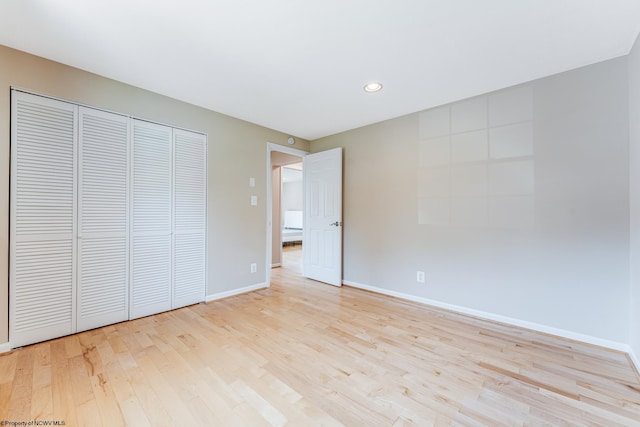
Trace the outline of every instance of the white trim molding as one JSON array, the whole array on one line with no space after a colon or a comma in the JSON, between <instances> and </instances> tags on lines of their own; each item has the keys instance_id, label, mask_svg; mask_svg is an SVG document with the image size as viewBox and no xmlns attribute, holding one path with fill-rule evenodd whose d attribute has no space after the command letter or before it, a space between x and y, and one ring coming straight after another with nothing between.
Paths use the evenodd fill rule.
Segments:
<instances>
[{"instance_id":1,"label":"white trim molding","mask_svg":"<svg viewBox=\"0 0 640 427\"><path fill-rule=\"evenodd\" d=\"M268 284L263 282L258 284L248 286L241 288L235 289L214 294L206 296L205 302L208 302L225 298L261 289L268 288Z\"/></svg>"},{"instance_id":2,"label":"white trim molding","mask_svg":"<svg viewBox=\"0 0 640 427\"><path fill-rule=\"evenodd\" d=\"M602 347L626 353L640 375L640 362L629 344L607 340L592 336L552 327L532 322L459 306L386 289L362 284L355 282L343 280L342 284L352 287L390 296L447 310L488 320L519 327L584 343Z\"/></svg>"},{"instance_id":3,"label":"white trim molding","mask_svg":"<svg viewBox=\"0 0 640 427\"><path fill-rule=\"evenodd\" d=\"M8 352L12 350L12 347L10 342L8 342L0 344L0 354Z\"/></svg>"},{"instance_id":4,"label":"white trim molding","mask_svg":"<svg viewBox=\"0 0 640 427\"><path fill-rule=\"evenodd\" d=\"M629 345L629 349L627 353L629 360L630 358L631 363L635 365L636 373L640 378L640 360L634 352L632 348Z\"/></svg>"}]
</instances>

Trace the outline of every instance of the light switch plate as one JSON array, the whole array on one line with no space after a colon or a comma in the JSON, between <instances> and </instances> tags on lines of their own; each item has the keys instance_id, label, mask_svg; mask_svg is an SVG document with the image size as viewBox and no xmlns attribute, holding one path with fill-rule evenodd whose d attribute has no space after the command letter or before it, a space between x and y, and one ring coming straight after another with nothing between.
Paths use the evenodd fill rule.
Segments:
<instances>
[{"instance_id":1,"label":"light switch plate","mask_svg":"<svg viewBox=\"0 0 640 427\"><path fill-rule=\"evenodd\" d=\"M251 197L251 205L253 206L257 206L257 196L253 195Z\"/></svg>"},{"instance_id":2,"label":"light switch plate","mask_svg":"<svg viewBox=\"0 0 640 427\"><path fill-rule=\"evenodd\" d=\"M251 187L255 187L256 184L255 179L254 177L250 177L249 180L249 186Z\"/></svg>"}]
</instances>

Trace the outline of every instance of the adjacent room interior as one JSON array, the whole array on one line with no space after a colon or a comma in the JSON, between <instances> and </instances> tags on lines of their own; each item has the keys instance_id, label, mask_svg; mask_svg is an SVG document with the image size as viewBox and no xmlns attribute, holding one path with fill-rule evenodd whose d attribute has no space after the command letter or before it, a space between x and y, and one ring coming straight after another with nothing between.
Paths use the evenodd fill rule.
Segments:
<instances>
[{"instance_id":1,"label":"adjacent room interior","mask_svg":"<svg viewBox=\"0 0 640 427\"><path fill-rule=\"evenodd\" d=\"M288 249L288 253L301 253L303 242L303 171L302 158L297 156L280 151L270 151L272 173L271 186L271 211L272 226L271 267L281 267L283 263L283 247Z\"/></svg>"},{"instance_id":2,"label":"adjacent room interior","mask_svg":"<svg viewBox=\"0 0 640 427\"><path fill-rule=\"evenodd\" d=\"M0 5L0 234L0 419L12 422L49 421L67 425L566 425L637 425L640 421L640 43L640 3L634 0L611 2L504 1L328 2L300 5L282 0L236 4L191 2L151 7L147 2L62 1L46 3L24 0Z\"/></svg>"}]
</instances>

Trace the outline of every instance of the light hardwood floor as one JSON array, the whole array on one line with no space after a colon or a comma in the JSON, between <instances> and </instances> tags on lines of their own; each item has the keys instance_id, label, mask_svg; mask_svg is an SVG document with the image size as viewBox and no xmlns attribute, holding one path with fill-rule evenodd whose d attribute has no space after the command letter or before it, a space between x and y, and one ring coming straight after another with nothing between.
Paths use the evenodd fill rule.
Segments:
<instances>
[{"instance_id":1,"label":"light hardwood floor","mask_svg":"<svg viewBox=\"0 0 640 427\"><path fill-rule=\"evenodd\" d=\"M640 379L625 354L432 308L347 287L337 288L300 278L295 272L297 249L287 251L283 268L274 269L271 288L102 328L26 347L0 356L0 421L59 420L70 426L81 425L296 426L324 425L328 426L531 425L640 425Z\"/></svg>"}]
</instances>

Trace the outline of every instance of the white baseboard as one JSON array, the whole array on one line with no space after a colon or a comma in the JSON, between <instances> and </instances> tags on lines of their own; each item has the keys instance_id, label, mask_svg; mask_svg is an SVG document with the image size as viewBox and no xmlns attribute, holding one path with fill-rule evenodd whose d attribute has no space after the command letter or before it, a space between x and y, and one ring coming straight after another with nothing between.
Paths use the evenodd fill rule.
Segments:
<instances>
[{"instance_id":1,"label":"white baseboard","mask_svg":"<svg viewBox=\"0 0 640 427\"><path fill-rule=\"evenodd\" d=\"M269 287L267 283L261 283L252 285L241 288L235 289L214 294L206 296L205 301L208 302L225 298L245 293L260 289L267 288Z\"/></svg>"},{"instance_id":2,"label":"white baseboard","mask_svg":"<svg viewBox=\"0 0 640 427\"><path fill-rule=\"evenodd\" d=\"M12 348L10 343L8 342L0 344L0 354L11 351Z\"/></svg>"},{"instance_id":3,"label":"white baseboard","mask_svg":"<svg viewBox=\"0 0 640 427\"><path fill-rule=\"evenodd\" d=\"M632 347L630 347L628 353L627 353L631 361L635 366L637 375L640 377L640 360L634 352Z\"/></svg>"},{"instance_id":4,"label":"white baseboard","mask_svg":"<svg viewBox=\"0 0 640 427\"><path fill-rule=\"evenodd\" d=\"M281 263L272 263L271 266L273 268L277 267L281 267Z\"/></svg>"},{"instance_id":5,"label":"white baseboard","mask_svg":"<svg viewBox=\"0 0 640 427\"><path fill-rule=\"evenodd\" d=\"M511 325L581 342L611 349L627 353L635 364L637 369L640 368L637 357L636 359L629 344L612 341L553 327L509 317L455 305L385 289L344 280L343 284L349 286L369 291L399 298L432 306L497 322Z\"/></svg>"}]
</instances>

